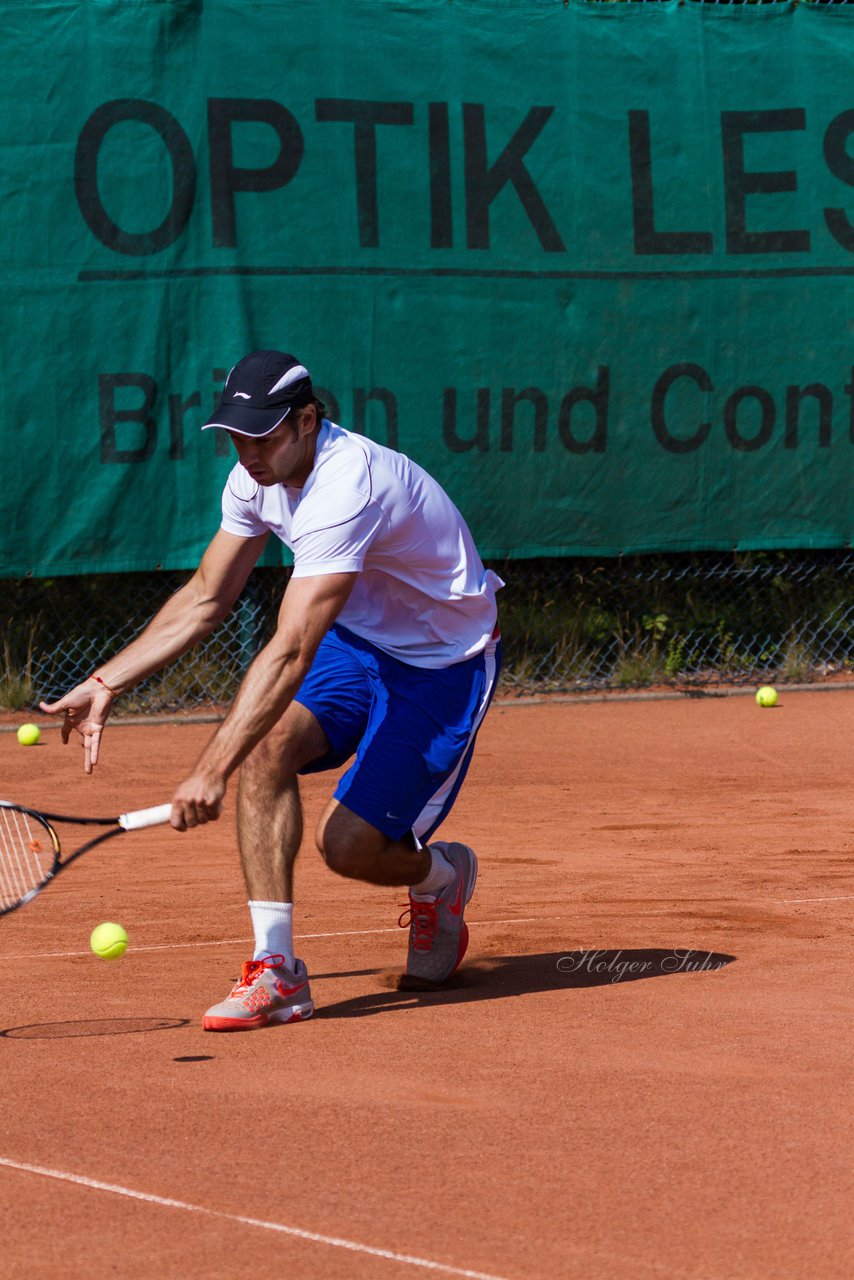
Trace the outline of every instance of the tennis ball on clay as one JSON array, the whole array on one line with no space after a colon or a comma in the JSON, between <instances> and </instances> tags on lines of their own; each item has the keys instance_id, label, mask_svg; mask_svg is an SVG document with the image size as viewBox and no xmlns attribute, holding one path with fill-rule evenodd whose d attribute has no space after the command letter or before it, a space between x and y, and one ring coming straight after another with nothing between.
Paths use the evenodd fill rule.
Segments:
<instances>
[{"instance_id":1,"label":"tennis ball on clay","mask_svg":"<svg viewBox=\"0 0 854 1280\"><path fill-rule=\"evenodd\" d=\"M778 695L776 689L770 686L763 686L757 691L755 696L757 704L761 707L774 707L778 701Z\"/></svg>"},{"instance_id":2,"label":"tennis ball on clay","mask_svg":"<svg viewBox=\"0 0 854 1280\"><path fill-rule=\"evenodd\" d=\"M113 959L121 957L124 953L128 944L128 936L126 930L119 924L111 922L106 922L97 926L92 932L90 939L90 945L93 952L102 959Z\"/></svg>"},{"instance_id":3,"label":"tennis ball on clay","mask_svg":"<svg viewBox=\"0 0 854 1280\"><path fill-rule=\"evenodd\" d=\"M31 723L27 723L20 726L17 732L17 737L20 744L26 746L34 745L38 743L40 739L40 728L36 725Z\"/></svg>"}]
</instances>

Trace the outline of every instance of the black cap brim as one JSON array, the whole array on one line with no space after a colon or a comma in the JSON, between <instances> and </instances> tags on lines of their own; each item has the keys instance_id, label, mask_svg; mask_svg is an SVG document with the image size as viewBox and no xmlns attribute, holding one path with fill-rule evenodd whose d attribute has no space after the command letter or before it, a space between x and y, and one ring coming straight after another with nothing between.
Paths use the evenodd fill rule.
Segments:
<instances>
[{"instance_id":1,"label":"black cap brim","mask_svg":"<svg viewBox=\"0 0 854 1280\"><path fill-rule=\"evenodd\" d=\"M292 405L260 409L243 404L232 403L227 405L220 404L212 417L200 429L219 428L245 436L254 437L262 437L270 434L290 413Z\"/></svg>"}]
</instances>

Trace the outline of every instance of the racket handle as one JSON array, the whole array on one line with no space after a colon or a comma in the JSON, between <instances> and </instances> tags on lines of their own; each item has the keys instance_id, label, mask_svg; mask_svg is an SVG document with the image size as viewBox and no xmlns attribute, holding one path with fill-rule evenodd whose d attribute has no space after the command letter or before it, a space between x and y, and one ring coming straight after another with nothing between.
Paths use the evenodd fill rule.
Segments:
<instances>
[{"instance_id":1,"label":"racket handle","mask_svg":"<svg viewBox=\"0 0 854 1280\"><path fill-rule=\"evenodd\" d=\"M157 825L163 825L169 821L173 805L169 803L123 814L118 819L119 825L126 830L134 830Z\"/></svg>"}]
</instances>

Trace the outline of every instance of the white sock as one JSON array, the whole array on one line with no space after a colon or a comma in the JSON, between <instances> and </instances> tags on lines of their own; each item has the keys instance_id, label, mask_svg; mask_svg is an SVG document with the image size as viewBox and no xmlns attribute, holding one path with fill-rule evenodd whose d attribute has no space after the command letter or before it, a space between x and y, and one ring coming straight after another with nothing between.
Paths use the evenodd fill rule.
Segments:
<instances>
[{"instance_id":1,"label":"white sock","mask_svg":"<svg viewBox=\"0 0 854 1280\"><path fill-rule=\"evenodd\" d=\"M444 856L442 851L438 845L427 845L431 858L431 866L427 876L419 883L410 887L410 893L415 900L434 900L446 886L450 884L456 872L453 866Z\"/></svg>"},{"instance_id":2,"label":"white sock","mask_svg":"<svg viewBox=\"0 0 854 1280\"><path fill-rule=\"evenodd\" d=\"M287 968L294 968L294 958L292 922L293 905L289 903L250 900L248 904L251 916L255 940L255 949L253 959L261 959L271 955L283 955Z\"/></svg>"}]
</instances>

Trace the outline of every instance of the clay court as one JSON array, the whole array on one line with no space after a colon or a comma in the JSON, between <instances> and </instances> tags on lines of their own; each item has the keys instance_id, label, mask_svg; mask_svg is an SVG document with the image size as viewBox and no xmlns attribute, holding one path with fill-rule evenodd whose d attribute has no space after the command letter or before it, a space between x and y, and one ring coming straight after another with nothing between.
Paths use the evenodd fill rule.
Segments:
<instances>
[{"instance_id":1,"label":"clay court","mask_svg":"<svg viewBox=\"0 0 854 1280\"><path fill-rule=\"evenodd\" d=\"M426 1274L523 1280L830 1280L852 1275L851 1071L852 759L854 692L783 692L778 708L761 711L748 696L496 706L485 725L469 780L442 835L470 840L481 858L468 958L449 991L424 996L395 990L406 934L396 928L401 894L335 879L306 841L297 879L299 951L308 964L318 1014L309 1023L235 1035L203 1034L199 1015L225 993L252 949L233 839L234 786L221 822L182 836L165 828L126 836L86 855L33 903L0 923L0 1059L5 1099L0 1147L3 1280L161 1280L399 1280ZM211 732L210 724L111 726L96 776L83 778L77 746L63 747L54 728L32 749L0 732L3 797L62 812L105 813L164 802ZM132 942L123 960L104 963L88 951L89 930L103 919L123 922ZM304 792L309 821L318 816L331 780L311 778Z\"/></svg>"}]
</instances>

